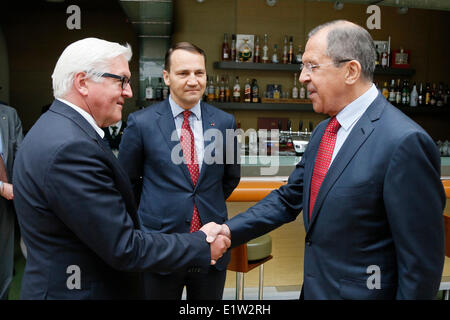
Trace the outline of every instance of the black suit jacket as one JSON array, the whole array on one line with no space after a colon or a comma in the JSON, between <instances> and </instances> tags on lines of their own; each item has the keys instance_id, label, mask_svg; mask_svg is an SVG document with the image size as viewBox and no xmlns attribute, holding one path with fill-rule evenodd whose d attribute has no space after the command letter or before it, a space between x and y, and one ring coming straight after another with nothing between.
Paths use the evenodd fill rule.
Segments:
<instances>
[{"instance_id":1,"label":"black suit jacket","mask_svg":"<svg viewBox=\"0 0 450 320\"><path fill-rule=\"evenodd\" d=\"M28 257L22 284L21 299L123 299L140 297L140 283L138 275L131 273L145 270L162 271L173 271L192 266L210 266L210 250L203 232L167 235L158 233L148 233L138 230L139 224L136 214L136 207L129 179L105 142L78 112L56 99L48 111L39 119L26 136L16 158L14 169L15 205L23 237L28 250ZM76 282L74 268L80 270L79 288L72 289L70 284Z\"/></svg>"},{"instance_id":2,"label":"black suit jacket","mask_svg":"<svg viewBox=\"0 0 450 320\"><path fill-rule=\"evenodd\" d=\"M120 128L118 128L117 134L113 137L110 133L109 127L103 128L103 130L105 133L105 138L108 142L111 149L116 150L118 150L125 127L126 129L127 123L124 121L123 120Z\"/></svg>"}]
</instances>

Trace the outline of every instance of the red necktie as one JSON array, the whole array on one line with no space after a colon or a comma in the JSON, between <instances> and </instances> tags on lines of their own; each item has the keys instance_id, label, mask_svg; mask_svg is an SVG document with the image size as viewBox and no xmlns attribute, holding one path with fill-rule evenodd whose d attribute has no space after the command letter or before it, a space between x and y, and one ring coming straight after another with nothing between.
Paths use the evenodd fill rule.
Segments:
<instances>
[{"instance_id":1,"label":"red necktie","mask_svg":"<svg viewBox=\"0 0 450 320\"><path fill-rule=\"evenodd\" d=\"M6 170L5 163L4 163L2 155L0 153L0 181L7 183L8 183L8 179Z\"/></svg>"},{"instance_id":2,"label":"red necktie","mask_svg":"<svg viewBox=\"0 0 450 320\"><path fill-rule=\"evenodd\" d=\"M334 148L336 142L337 132L340 127L340 125L335 116L330 119L328 124L322 137L317 155L315 162L311 184L310 196L309 215L310 219L319 190L330 165Z\"/></svg>"},{"instance_id":3,"label":"red necktie","mask_svg":"<svg viewBox=\"0 0 450 320\"><path fill-rule=\"evenodd\" d=\"M194 188L196 184L199 176L199 167L195 147L194 137L193 133L189 124L189 117L192 112L187 110L183 112L184 118L181 129L181 136L180 140L184 158L193 182ZM193 214L190 228L190 232L194 232L199 230L202 226L200 217L196 205L194 204Z\"/></svg>"}]
</instances>

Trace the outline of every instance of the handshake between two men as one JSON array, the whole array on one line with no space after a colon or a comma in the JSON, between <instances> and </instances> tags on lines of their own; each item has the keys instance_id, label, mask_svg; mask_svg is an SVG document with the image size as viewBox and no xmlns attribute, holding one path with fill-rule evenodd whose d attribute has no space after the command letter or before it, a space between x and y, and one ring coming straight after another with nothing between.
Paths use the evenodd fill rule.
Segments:
<instances>
[{"instance_id":1,"label":"handshake between two men","mask_svg":"<svg viewBox=\"0 0 450 320\"><path fill-rule=\"evenodd\" d=\"M218 259L220 259L222 256L228 249L231 245L231 234L230 230L227 225L223 224L221 225L211 222L204 225L200 230L206 234L206 241L210 244L211 252L211 265L215 265Z\"/></svg>"}]
</instances>

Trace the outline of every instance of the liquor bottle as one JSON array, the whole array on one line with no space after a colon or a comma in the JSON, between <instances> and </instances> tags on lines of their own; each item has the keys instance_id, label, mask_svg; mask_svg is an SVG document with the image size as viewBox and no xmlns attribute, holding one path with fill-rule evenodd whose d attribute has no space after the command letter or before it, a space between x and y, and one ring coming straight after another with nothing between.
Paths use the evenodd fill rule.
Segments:
<instances>
[{"instance_id":1,"label":"liquor bottle","mask_svg":"<svg viewBox=\"0 0 450 320\"><path fill-rule=\"evenodd\" d=\"M261 62L260 51L260 43L259 36L256 36L255 50L254 59L254 63L259 63Z\"/></svg>"},{"instance_id":2,"label":"liquor bottle","mask_svg":"<svg viewBox=\"0 0 450 320\"><path fill-rule=\"evenodd\" d=\"M418 96L417 100L418 106L423 106L424 104L424 98L423 85L424 84L420 83L420 87L418 92Z\"/></svg>"},{"instance_id":3,"label":"liquor bottle","mask_svg":"<svg viewBox=\"0 0 450 320\"><path fill-rule=\"evenodd\" d=\"M151 77L148 77L148 83L145 92L145 97L147 101L152 101L156 98L155 97L154 89L151 83Z\"/></svg>"},{"instance_id":4,"label":"liquor bottle","mask_svg":"<svg viewBox=\"0 0 450 320\"><path fill-rule=\"evenodd\" d=\"M409 106L410 102L410 89L409 80L405 80L406 92L406 106Z\"/></svg>"},{"instance_id":5,"label":"liquor bottle","mask_svg":"<svg viewBox=\"0 0 450 320\"><path fill-rule=\"evenodd\" d=\"M231 51L231 61L233 61L237 62L238 60L236 53L236 35L234 34L232 34L232 38Z\"/></svg>"},{"instance_id":6,"label":"liquor bottle","mask_svg":"<svg viewBox=\"0 0 450 320\"><path fill-rule=\"evenodd\" d=\"M443 85L442 81L439 85L439 88L436 94L436 106L438 107L442 107L444 105L443 96Z\"/></svg>"},{"instance_id":7,"label":"liquor bottle","mask_svg":"<svg viewBox=\"0 0 450 320\"><path fill-rule=\"evenodd\" d=\"M213 76L210 76L209 80L208 91L208 99L207 97L208 102L212 102L214 101L215 89L214 83Z\"/></svg>"},{"instance_id":8,"label":"liquor bottle","mask_svg":"<svg viewBox=\"0 0 450 320\"><path fill-rule=\"evenodd\" d=\"M395 103L397 106L401 105L402 89L400 79L397 79L397 83L395 91L396 96L395 97Z\"/></svg>"},{"instance_id":9,"label":"liquor bottle","mask_svg":"<svg viewBox=\"0 0 450 320\"><path fill-rule=\"evenodd\" d=\"M302 54L303 56L302 46L300 43L298 46L298 50L296 56L295 63L299 64L302 63Z\"/></svg>"},{"instance_id":10,"label":"liquor bottle","mask_svg":"<svg viewBox=\"0 0 450 320\"><path fill-rule=\"evenodd\" d=\"M418 103L418 94L416 86L416 84L414 81L412 92L411 90L410 99L410 104L408 104L412 107L416 107Z\"/></svg>"},{"instance_id":11,"label":"liquor bottle","mask_svg":"<svg viewBox=\"0 0 450 320\"><path fill-rule=\"evenodd\" d=\"M287 36L285 36L284 41L283 49L282 62L283 64L287 64L288 62L288 40Z\"/></svg>"},{"instance_id":12,"label":"liquor bottle","mask_svg":"<svg viewBox=\"0 0 450 320\"><path fill-rule=\"evenodd\" d=\"M216 79L214 86L214 101L219 101L220 97L220 76L218 75L217 74Z\"/></svg>"},{"instance_id":13,"label":"liquor bottle","mask_svg":"<svg viewBox=\"0 0 450 320\"><path fill-rule=\"evenodd\" d=\"M297 73L294 73L294 84L292 90L292 99L298 99L299 97L299 90L297 84Z\"/></svg>"},{"instance_id":14,"label":"liquor bottle","mask_svg":"<svg viewBox=\"0 0 450 320\"><path fill-rule=\"evenodd\" d=\"M269 63L268 50L268 36L266 33L264 36L263 57L262 58L262 63Z\"/></svg>"},{"instance_id":15,"label":"liquor bottle","mask_svg":"<svg viewBox=\"0 0 450 320\"><path fill-rule=\"evenodd\" d=\"M277 44L274 44L272 59L272 63L279 63L278 56Z\"/></svg>"},{"instance_id":16,"label":"liquor bottle","mask_svg":"<svg viewBox=\"0 0 450 320\"><path fill-rule=\"evenodd\" d=\"M260 102L259 101L259 87L256 79L254 79L252 80L251 95L252 99L251 102L256 103Z\"/></svg>"},{"instance_id":17,"label":"liquor bottle","mask_svg":"<svg viewBox=\"0 0 450 320\"><path fill-rule=\"evenodd\" d=\"M436 106L436 85L437 84L433 83L430 97L430 106Z\"/></svg>"},{"instance_id":18,"label":"liquor bottle","mask_svg":"<svg viewBox=\"0 0 450 320\"><path fill-rule=\"evenodd\" d=\"M251 102L251 87L249 79L247 77L246 82L244 88L244 102L248 103Z\"/></svg>"},{"instance_id":19,"label":"liquor bottle","mask_svg":"<svg viewBox=\"0 0 450 320\"><path fill-rule=\"evenodd\" d=\"M288 63L290 64L294 63L293 48L293 38L294 37L290 36L289 41L289 46L288 59Z\"/></svg>"},{"instance_id":20,"label":"liquor bottle","mask_svg":"<svg viewBox=\"0 0 450 320\"><path fill-rule=\"evenodd\" d=\"M169 90L168 86L165 85L165 82L163 86L163 92L162 90L163 96L163 100L166 100L168 98L169 94ZM205 96L207 96L207 92L206 94L204 93ZM206 90L205 91L206 93Z\"/></svg>"},{"instance_id":21,"label":"liquor bottle","mask_svg":"<svg viewBox=\"0 0 450 320\"><path fill-rule=\"evenodd\" d=\"M286 147L287 149L291 149L293 148L292 131L292 127L291 122L292 121L288 120L288 130L289 132L287 136Z\"/></svg>"},{"instance_id":22,"label":"liquor bottle","mask_svg":"<svg viewBox=\"0 0 450 320\"><path fill-rule=\"evenodd\" d=\"M302 99L306 99L306 91L305 87L303 83L301 83L301 86L299 92L299 98Z\"/></svg>"},{"instance_id":23,"label":"liquor bottle","mask_svg":"<svg viewBox=\"0 0 450 320\"><path fill-rule=\"evenodd\" d=\"M449 85L445 85L444 89L443 90L443 105L446 106L449 104L450 96L450 90L448 86Z\"/></svg>"},{"instance_id":24,"label":"liquor bottle","mask_svg":"<svg viewBox=\"0 0 450 320\"><path fill-rule=\"evenodd\" d=\"M225 82L225 101L227 102L231 102L231 91L229 83L229 77L230 76L226 75Z\"/></svg>"},{"instance_id":25,"label":"liquor bottle","mask_svg":"<svg viewBox=\"0 0 450 320\"><path fill-rule=\"evenodd\" d=\"M233 102L240 102L241 90L239 82L239 78L240 77L236 76L235 81L235 83L233 87Z\"/></svg>"},{"instance_id":26,"label":"liquor bottle","mask_svg":"<svg viewBox=\"0 0 450 320\"><path fill-rule=\"evenodd\" d=\"M389 99L388 99L391 104L394 104L396 99L395 82L394 78L393 80L392 78L391 83L389 90Z\"/></svg>"},{"instance_id":27,"label":"liquor bottle","mask_svg":"<svg viewBox=\"0 0 450 320\"><path fill-rule=\"evenodd\" d=\"M219 102L225 102L225 82L223 76L222 76L220 81L219 98Z\"/></svg>"},{"instance_id":28,"label":"liquor bottle","mask_svg":"<svg viewBox=\"0 0 450 320\"><path fill-rule=\"evenodd\" d=\"M281 93L278 85L276 84L275 83L273 90L273 98L276 99L280 99L280 97Z\"/></svg>"},{"instance_id":29,"label":"liquor bottle","mask_svg":"<svg viewBox=\"0 0 450 320\"><path fill-rule=\"evenodd\" d=\"M239 61L243 62L252 61L252 51L248 43L248 39L243 39L243 43L238 49L238 51Z\"/></svg>"},{"instance_id":30,"label":"liquor bottle","mask_svg":"<svg viewBox=\"0 0 450 320\"><path fill-rule=\"evenodd\" d=\"M385 81L383 87L381 91L382 95L387 99L389 99L389 92L388 85L387 81Z\"/></svg>"},{"instance_id":31,"label":"liquor bottle","mask_svg":"<svg viewBox=\"0 0 450 320\"><path fill-rule=\"evenodd\" d=\"M431 93L430 85L427 81L426 86L425 93L424 97L425 96L424 102L425 106L429 106L430 105Z\"/></svg>"},{"instance_id":32,"label":"liquor bottle","mask_svg":"<svg viewBox=\"0 0 450 320\"><path fill-rule=\"evenodd\" d=\"M402 89L401 98L401 105L404 106L408 106L409 104L409 91L408 84L406 80L404 80Z\"/></svg>"},{"instance_id":33,"label":"liquor bottle","mask_svg":"<svg viewBox=\"0 0 450 320\"><path fill-rule=\"evenodd\" d=\"M161 101L162 99L162 90L163 92L162 78L158 78L158 84L155 91L155 100L157 101Z\"/></svg>"},{"instance_id":34,"label":"liquor bottle","mask_svg":"<svg viewBox=\"0 0 450 320\"><path fill-rule=\"evenodd\" d=\"M229 61L230 59L230 50L228 42L228 35L226 32L224 35L224 40L222 46L222 61Z\"/></svg>"},{"instance_id":35,"label":"liquor bottle","mask_svg":"<svg viewBox=\"0 0 450 320\"><path fill-rule=\"evenodd\" d=\"M387 47L385 43L384 45L381 57L381 65L383 68L387 68L388 66L388 56Z\"/></svg>"}]
</instances>

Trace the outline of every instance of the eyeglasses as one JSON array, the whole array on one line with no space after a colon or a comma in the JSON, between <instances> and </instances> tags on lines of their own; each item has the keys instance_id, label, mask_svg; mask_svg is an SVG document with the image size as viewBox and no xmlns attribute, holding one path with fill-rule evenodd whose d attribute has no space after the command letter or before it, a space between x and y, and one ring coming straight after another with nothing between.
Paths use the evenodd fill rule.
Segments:
<instances>
[{"instance_id":1,"label":"eyeglasses","mask_svg":"<svg viewBox=\"0 0 450 320\"><path fill-rule=\"evenodd\" d=\"M323 64L318 64L314 65L308 62L309 63L300 63L300 72L302 72L304 68L307 74L311 74L313 70L318 68L322 66L326 66L331 65L336 63L334 62ZM351 61L354 59L344 59L336 62L337 64Z\"/></svg>"},{"instance_id":2,"label":"eyeglasses","mask_svg":"<svg viewBox=\"0 0 450 320\"><path fill-rule=\"evenodd\" d=\"M125 89L130 82L131 79L125 76L121 76L109 73L104 73L100 76L103 77L108 77L116 79L119 79L121 82L121 86L122 90L126 90Z\"/></svg>"}]
</instances>

